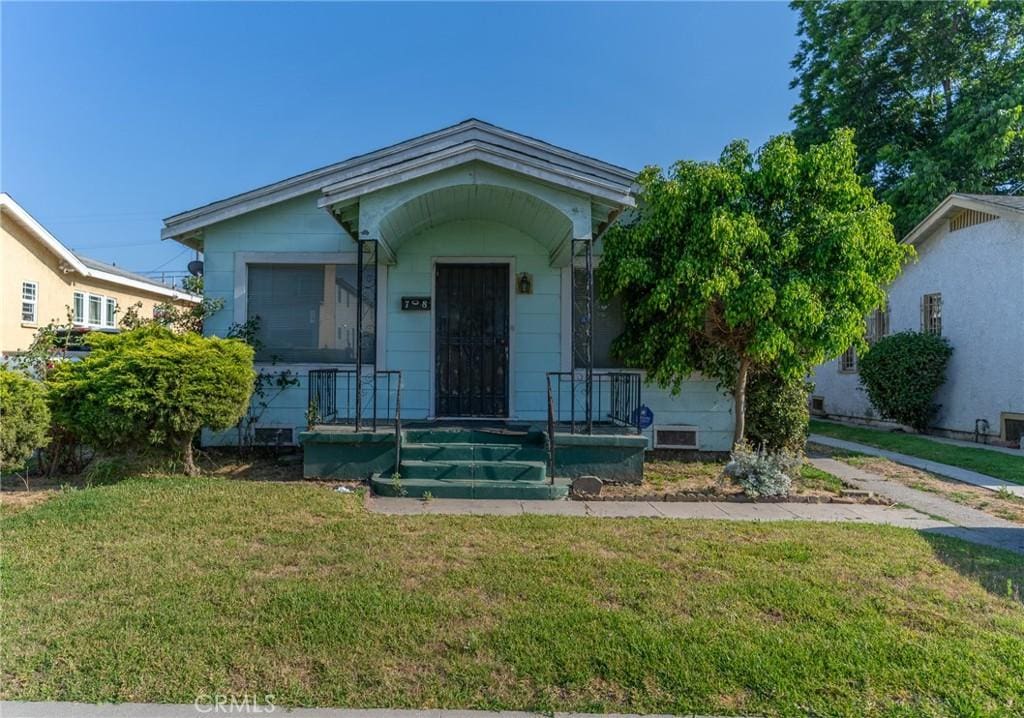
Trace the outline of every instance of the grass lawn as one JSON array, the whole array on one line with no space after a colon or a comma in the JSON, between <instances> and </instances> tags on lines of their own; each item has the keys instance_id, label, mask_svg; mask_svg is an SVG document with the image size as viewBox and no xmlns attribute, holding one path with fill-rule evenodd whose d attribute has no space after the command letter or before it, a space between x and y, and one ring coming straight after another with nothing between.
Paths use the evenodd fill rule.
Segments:
<instances>
[{"instance_id":1,"label":"grass lawn","mask_svg":"<svg viewBox=\"0 0 1024 718\"><path fill-rule=\"evenodd\" d=\"M917 435L826 422L812 419L810 423L810 432L864 444L974 471L1015 483L1024 484L1024 458L985 449L959 446L939 442Z\"/></svg>"},{"instance_id":2,"label":"grass lawn","mask_svg":"<svg viewBox=\"0 0 1024 718\"><path fill-rule=\"evenodd\" d=\"M174 478L129 481L109 487L68 491L2 519L1 695L4 699L192 702L197 693L274 694L276 704L791 715L866 716L1019 715L1024 707L1024 604L1006 595L1024 582L1024 557L901 529L853 524L749 523L560 517L385 516L365 513L359 498L312 485Z\"/></svg>"}]
</instances>

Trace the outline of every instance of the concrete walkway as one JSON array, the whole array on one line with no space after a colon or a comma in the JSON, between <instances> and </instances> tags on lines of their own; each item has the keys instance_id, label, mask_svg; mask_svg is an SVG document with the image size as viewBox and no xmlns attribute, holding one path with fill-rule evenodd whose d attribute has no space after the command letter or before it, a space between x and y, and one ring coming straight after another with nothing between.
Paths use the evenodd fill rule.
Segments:
<instances>
[{"instance_id":1,"label":"concrete walkway","mask_svg":"<svg viewBox=\"0 0 1024 718\"><path fill-rule=\"evenodd\" d=\"M931 517L941 517L946 525L929 527L928 531L953 536L976 543L1024 553L1024 525L1006 520L949 500L935 493L918 490L869 472L864 471L837 460L824 458L810 458L809 462L816 467L833 475L858 488L880 494Z\"/></svg>"},{"instance_id":2,"label":"concrete walkway","mask_svg":"<svg viewBox=\"0 0 1024 718\"><path fill-rule=\"evenodd\" d=\"M823 522L851 522L885 524L922 530L955 527L951 523L933 518L912 509L862 504L752 503L725 502L561 501L534 501L459 499L435 499L428 501L406 498L372 497L366 502L369 510L377 513L399 515L549 515L618 518L712 519L718 520L759 521L801 520Z\"/></svg>"},{"instance_id":3,"label":"concrete walkway","mask_svg":"<svg viewBox=\"0 0 1024 718\"><path fill-rule=\"evenodd\" d=\"M881 457L901 464L933 473L994 491L1005 490L1015 495L1024 497L1024 485L1016 484L973 471L867 445L812 433L807 440L812 443L864 454Z\"/></svg>"},{"instance_id":4,"label":"concrete walkway","mask_svg":"<svg viewBox=\"0 0 1024 718\"><path fill-rule=\"evenodd\" d=\"M260 706L216 706L207 701L197 705L189 704L170 705L135 703L111 704L92 704L61 702L0 702L0 714L5 718L195 718L199 716L223 716L278 715L293 718L550 718L551 714L509 711L452 710L429 709L421 710L314 708L300 708L290 709L261 702ZM555 712L553 718L594 718L599 715L606 715L610 718L642 718L633 714L596 714ZM690 718L714 718L710 716L690 715ZM652 715L645 718L670 718Z\"/></svg>"}]
</instances>

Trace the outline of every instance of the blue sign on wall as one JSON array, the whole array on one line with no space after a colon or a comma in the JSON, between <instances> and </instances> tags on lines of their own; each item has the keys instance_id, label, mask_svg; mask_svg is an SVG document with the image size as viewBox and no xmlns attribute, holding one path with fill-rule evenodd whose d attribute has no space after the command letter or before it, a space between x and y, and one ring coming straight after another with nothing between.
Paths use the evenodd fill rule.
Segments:
<instances>
[{"instance_id":1,"label":"blue sign on wall","mask_svg":"<svg viewBox=\"0 0 1024 718\"><path fill-rule=\"evenodd\" d=\"M646 429L652 426L654 419L654 413L647 405L641 405L637 411L634 421L641 429Z\"/></svg>"}]
</instances>

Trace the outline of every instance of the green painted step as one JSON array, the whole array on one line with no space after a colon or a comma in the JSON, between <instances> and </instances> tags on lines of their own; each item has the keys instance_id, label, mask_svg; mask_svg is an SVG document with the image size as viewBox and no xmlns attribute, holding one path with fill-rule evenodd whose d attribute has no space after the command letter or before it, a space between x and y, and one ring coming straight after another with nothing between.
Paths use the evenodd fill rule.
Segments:
<instances>
[{"instance_id":1,"label":"green painted step","mask_svg":"<svg viewBox=\"0 0 1024 718\"><path fill-rule=\"evenodd\" d=\"M452 480L503 481L522 481L543 482L546 476L546 464L540 461L427 461L412 459L407 459L403 456L398 471L402 479L429 479L443 481Z\"/></svg>"},{"instance_id":2,"label":"green painted step","mask_svg":"<svg viewBox=\"0 0 1024 718\"><path fill-rule=\"evenodd\" d=\"M492 499L547 500L565 498L569 492L569 479L556 479L554 483L531 481L506 481L465 479L440 481L429 479L402 479L396 482L390 476L376 474L371 477L372 490L376 494L382 496L421 498L428 494L433 498Z\"/></svg>"},{"instance_id":3,"label":"green painted step","mask_svg":"<svg viewBox=\"0 0 1024 718\"><path fill-rule=\"evenodd\" d=\"M403 444L402 449L402 458L427 461L531 461L544 462L548 459L546 449L538 446L522 446L517 444L442 443L438 444Z\"/></svg>"},{"instance_id":4,"label":"green painted step","mask_svg":"<svg viewBox=\"0 0 1024 718\"><path fill-rule=\"evenodd\" d=\"M510 432L498 430L454 428L436 428L432 429L409 429L403 430L403 443L418 444L448 444L452 443L461 444L512 444L522 446L544 446L544 434L539 431Z\"/></svg>"}]
</instances>

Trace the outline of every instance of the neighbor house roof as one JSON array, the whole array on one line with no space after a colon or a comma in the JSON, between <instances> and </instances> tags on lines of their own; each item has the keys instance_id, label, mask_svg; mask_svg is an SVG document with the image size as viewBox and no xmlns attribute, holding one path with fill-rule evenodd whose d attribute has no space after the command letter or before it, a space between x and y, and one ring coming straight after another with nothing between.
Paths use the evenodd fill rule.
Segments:
<instances>
[{"instance_id":1,"label":"neighbor house roof","mask_svg":"<svg viewBox=\"0 0 1024 718\"><path fill-rule=\"evenodd\" d=\"M84 277L97 279L129 288L148 292L176 300L198 302L203 299L196 295L176 289L138 274L127 271L120 268L76 253L62 243L8 194L0 192L0 210L9 215L23 227L36 239L56 255L67 270L76 272Z\"/></svg>"},{"instance_id":2,"label":"neighbor house roof","mask_svg":"<svg viewBox=\"0 0 1024 718\"><path fill-rule=\"evenodd\" d=\"M1003 217L1011 216L1020 219L1024 219L1024 197L1009 195L954 193L947 197L924 219L904 237L903 242L916 245L925 239L944 221L964 210L974 210Z\"/></svg>"},{"instance_id":3,"label":"neighbor house roof","mask_svg":"<svg viewBox=\"0 0 1024 718\"><path fill-rule=\"evenodd\" d=\"M591 196L610 205L634 206L632 191L636 172L475 119L469 119L455 125L190 210L166 218L161 237L182 240L208 226L280 202L312 192L323 192L319 206L328 206L439 169L474 161L481 161L532 176L539 180Z\"/></svg>"}]
</instances>

